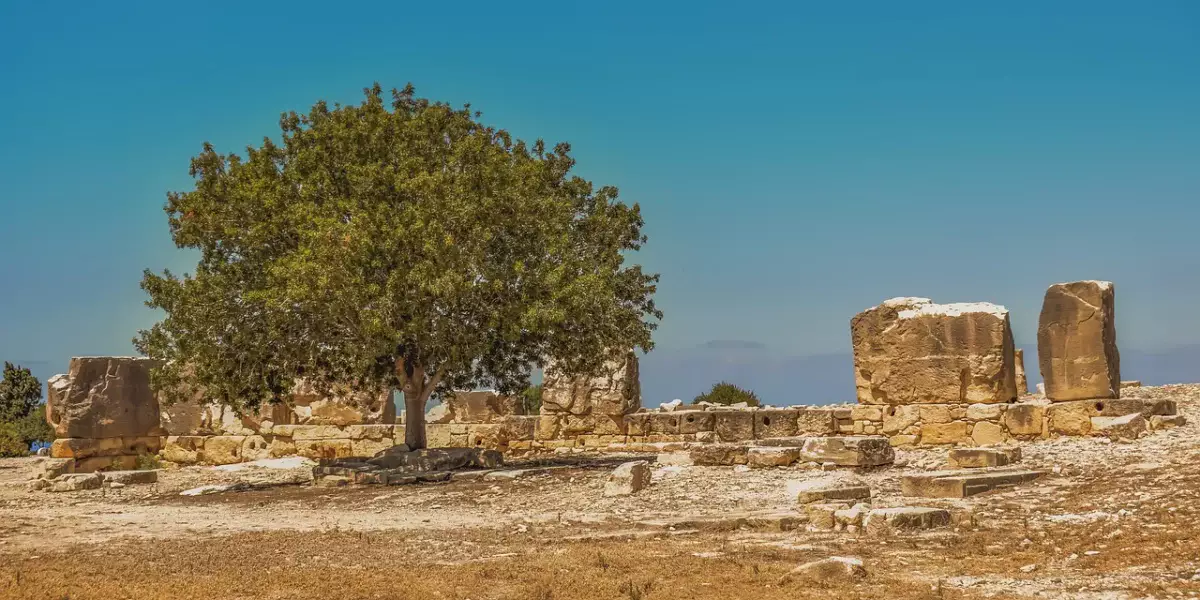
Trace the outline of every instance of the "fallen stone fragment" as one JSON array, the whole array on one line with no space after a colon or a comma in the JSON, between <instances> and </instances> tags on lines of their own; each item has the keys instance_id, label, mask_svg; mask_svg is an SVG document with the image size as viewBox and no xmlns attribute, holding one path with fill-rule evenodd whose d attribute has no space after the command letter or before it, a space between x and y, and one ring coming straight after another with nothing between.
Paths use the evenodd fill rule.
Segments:
<instances>
[{"instance_id":1,"label":"fallen stone fragment","mask_svg":"<svg viewBox=\"0 0 1200 600\"><path fill-rule=\"evenodd\" d=\"M912 531L932 529L947 526L951 523L951 514L945 509L922 507L898 507L875 509L871 510L864 519L863 530L872 535L888 534L903 531Z\"/></svg>"},{"instance_id":2,"label":"fallen stone fragment","mask_svg":"<svg viewBox=\"0 0 1200 600\"><path fill-rule=\"evenodd\" d=\"M807 462L830 463L840 466L870 467L891 464L895 456L894 451L887 438L880 436L849 436L845 437L817 437L809 438L804 442L800 459Z\"/></svg>"},{"instance_id":3,"label":"fallen stone fragment","mask_svg":"<svg viewBox=\"0 0 1200 600\"><path fill-rule=\"evenodd\" d=\"M776 447L750 447L747 454L747 465L754 468L777 467L785 467L795 463L800 457L802 453L802 448Z\"/></svg>"},{"instance_id":4,"label":"fallen stone fragment","mask_svg":"<svg viewBox=\"0 0 1200 600\"><path fill-rule=\"evenodd\" d=\"M955 469L968 468L981 468L1007 466L1018 462L1021 457L1020 447L1013 447L1004 448L995 447L989 448L956 448L949 451L948 462L950 467Z\"/></svg>"},{"instance_id":5,"label":"fallen stone fragment","mask_svg":"<svg viewBox=\"0 0 1200 600\"><path fill-rule=\"evenodd\" d=\"M98 489L102 486L104 479L100 473L77 473L61 475L50 481L50 485L47 489L52 492L67 492L94 489Z\"/></svg>"},{"instance_id":6,"label":"fallen stone fragment","mask_svg":"<svg viewBox=\"0 0 1200 600\"><path fill-rule=\"evenodd\" d=\"M105 482L114 483L118 483L126 485L135 484L145 484L156 483L158 478L158 470L135 470L133 471L110 471L101 473Z\"/></svg>"},{"instance_id":7,"label":"fallen stone fragment","mask_svg":"<svg viewBox=\"0 0 1200 600\"><path fill-rule=\"evenodd\" d=\"M819 479L807 480L795 480L787 482L786 489L788 497L793 498L801 504L805 504L843 500L855 501L864 499L869 500L871 495L870 488L858 479L834 477L824 477Z\"/></svg>"},{"instance_id":8,"label":"fallen stone fragment","mask_svg":"<svg viewBox=\"0 0 1200 600\"><path fill-rule=\"evenodd\" d=\"M651 470L647 461L632 461L623 464L616 468L610 476L602 492L605 497L613 497L631 495L636 493L649 486L651 478Z\"/></svg>"},{"instance_id":9,"label":"fallen stone fragment","mask_svg":"<svg viewBox=\"0 0 1200 600\"><path fill-rule=\"evenodd\" d=\"M180 496L196 496L212 494L230 491L238 491L250 488L249 484L242 482L231 484L213 484L201 486L180 492Z\"/></svg>"},{"instance_id":10,"label":"fallen stone fragment","mask_svg":"<svg viewBox=\"0 0 1200 600\"><path fill-rule=\"evenodd\" d=\"M707 444L690 449L690 455L694 464L698 466L729 466L748 463L748 447L740 444Z\"/></svg>"},{"instance_id":11,"label":"fallen stone fragment","mask_svg":"<svg viewBox=\"0 0 1200 600\"><path fill-rule=\"evenodd\" d=\"M314 485L321 487L342 487L347 485L351 482L350 478L342 476L326 476L314 480Z\"/></svg>"},{"instance_id":12,"label":"fallen stone fragment","mask_svg":"<svg viewBox=\"0 0 1200 600\"><path fill-rule=\"evenodd\" d=\"M411 451L404 445L397 445L382 451L376 456L367 460L369 464L388 469L404 468L411 472L448 471L471 467L492 469L503 463L502 455L497 451L472 448L435 448Z\"/></svg>"},{"instance_id":13,"label":"fallen stone fragment","mask_svg":"<svg viewBox=\"0 0 1200 600\"><path fill-rule=\"evenodd\" d=\"M913 497L948 498L964 498L986 492L999 487L1008 487L1034 480L1044 475L1042 471L1022 470L979 470L903 476L901 480L902 495Z\"/></svg>"},{"instance_id":14,"label":"fallen stone fragment","mask_svg":"<svg viewBox=\"0 0 1200 600\"><path fill-rule=\"evenodd\" d=\"M1184 415L1154 415L1150 417L1149 423L1152 430L1157 430L1171 428L1181 426L1187 423Z\"/></svg>"},{"instance_id":15,"label":"fallen stone fragment","mask_svg":"<svg viewBox=\"0 0 1200 600\"><path fill-rule=\"evenodd\" d=\"M1116 417L1091 417L1091 434L1108 437L1112 439L1129 441L1136 440L1138 436L1148 430L1147 420L1139 413Z\"/></svg>"},{"instance_id":16,"label":"fallen stone fragment","mask_svg":"<svg viewBox=\"0 0 1200 600\"><path fill-rule=\"evenodd\" d=\"M867 576L867 572L861 559L854 557L841 557L835 556L800 565L782 577L780 583L784 584L794 581L804 581L814 583L849 582L862 579Z\"/></svg>"},{"instance_id":17,"label":"fallen stone fragment","mask_svg":"<svg viewBox=\"0 0 1200 600\"><path fill-rule=\"evenodd\" d=\"M658 455L656 461L659 465L668 466L691 466L695 464L690 453L686 452L674 452L670 453L662 453Z\"/></svg>"},{"instance_id":18,"label":"fallen stone fragment","mask_svg":"<svg viewBox=\"0 0 1200 600\"><path fill-rule=\"evenodd\" d=\"M837 523L836 514L838 511L850 508L850 505L846 503L833 503L815 502L817 503L806 504L803 508L810 524L814 529L829 530L834 529Z\"/></svg>"}]
</instances>

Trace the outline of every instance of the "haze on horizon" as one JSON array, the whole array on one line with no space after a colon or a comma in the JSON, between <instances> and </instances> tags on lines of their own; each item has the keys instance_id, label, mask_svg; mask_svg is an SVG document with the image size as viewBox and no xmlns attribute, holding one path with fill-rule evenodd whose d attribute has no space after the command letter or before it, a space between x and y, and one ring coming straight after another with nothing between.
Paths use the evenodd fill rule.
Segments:
<instances>
[{"instance_id":1,"label":"haze on horizon","mask_svg":"<svg viewBox=\"0 0 1200 600\"><path fill-rule=\"evenodd\" d=\"M522 138L571 142L583 177L620 188L623 200L641 203L650 243L634 259L663 276L657 299L666 315L643 371L648 404L691 395L722 378L763 390L768 401L788 404L789 386L815 388L814 396L852 399L852 373L846 364L851 316L887 298L914 294L941 302L988 301L1008 306L1032 381L1037 381L1034 331L1043 291L1058 280L1102 279L1116 282L1119 339L1127 374L1161 384L1185 376L1200 351L1200 322L1191 305L1200 292L1200 256L1193 232L1200 206L1200 4L1064 1L1051 5L979 6L937 0L917 7L870 1L852 6L791 7L694 3L658 7L620 2L594 6L377 6L331 11L309 3L257 3L236 12L200 12L159 5L51 7L10 3L0 8L0 68L8 85L0 100L0 195L5 215L0 221L0 359L23 363L42 379L64 370L70 355L131 354L133 334L155 320L138 285L143 269L191 271L196 257L173 248L162 209L166 191L189 189L188 162L207 140L226 153L277 135L280 112L306 109L317 99L357 103L364 85L416 86L419 95L483 110L485 120Z\"/></svg>"}]
</instances>

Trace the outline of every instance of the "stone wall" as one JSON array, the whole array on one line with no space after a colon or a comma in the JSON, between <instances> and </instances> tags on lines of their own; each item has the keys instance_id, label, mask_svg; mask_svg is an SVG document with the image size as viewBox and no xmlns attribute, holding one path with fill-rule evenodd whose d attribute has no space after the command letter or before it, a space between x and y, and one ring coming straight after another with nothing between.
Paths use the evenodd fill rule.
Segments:
<instances>
[{"instance_id":1,"label":"stone wall","mask_svg":"<svg viewBox=\"0 0 1200 600\"><path fill-rule=\"evenodd\" d=\"M639 363L635 354L630 351L623 360L610 363L605 366L601 375L594 377L570 377L562 373L552 364L546 367L542 389L542 403L534 440L546 443L548 447L573 446L573 441L582 436L604 436L608 439L617 439L627 434L625 416L637 411L641 405Z\"/></svg>"}]
</instances>

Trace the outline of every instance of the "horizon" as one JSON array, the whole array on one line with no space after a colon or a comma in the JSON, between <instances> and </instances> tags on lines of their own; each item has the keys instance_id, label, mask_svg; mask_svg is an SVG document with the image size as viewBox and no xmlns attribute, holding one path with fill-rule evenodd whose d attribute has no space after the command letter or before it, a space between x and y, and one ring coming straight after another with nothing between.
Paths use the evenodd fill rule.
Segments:
<instances>
[{"instance_id":1,"label":"horizon","mask_svg":"<svg viewBox=\"0 0 1200 600\"><path fill-rule=\"evenodd\" d=\"M1200 39L1194 34L1200 6L1189 3L1066 2L1047 7L964 7L941 1L919 6L777 7L769 21L703 4L659 12L634 4L544 8L478 6L453 40L424 24L453 18L444 9L377 7L368 22L356 15L257 5L235 20L167 7L83 6L66 13L47 6L0 7L0 56L13 91L0 100L6 133L0 142L0 195L8 213L0 225L0 278L8 282L0 314L0 359L28 366L42 381L65 370L71 355L135 355L130 339L158 319L138 287L142 269L193 272L196 255L174 249L162 209L167 192L191 189L188 162L208 140L221 152L237 152L277 133L280 112L306 109L319 99L352 103L374 80L389 88L413 82L420 96L482 110L484 121L528 140L569 141L579 162L574 172L641 205L650 242L631 258L663 276L655 299L665 312L651 356L683 353L716 342L748 344L785 359L848 354L850 317L888 298L913 294L940 302L992 302L1009 308L1017 345L1029 347L1046 287L1058 281L1101 279L1116 282L1118 338L1122 352L1152 354L1200 345L1200 319L1186 317L1200 288L1191 224L1200 214L1200 113ZM1037 380L1036 354L1026 354L1031 384ZM319 34L325 44L295 44L295 40Z\"/></svg>"}]
</instances>

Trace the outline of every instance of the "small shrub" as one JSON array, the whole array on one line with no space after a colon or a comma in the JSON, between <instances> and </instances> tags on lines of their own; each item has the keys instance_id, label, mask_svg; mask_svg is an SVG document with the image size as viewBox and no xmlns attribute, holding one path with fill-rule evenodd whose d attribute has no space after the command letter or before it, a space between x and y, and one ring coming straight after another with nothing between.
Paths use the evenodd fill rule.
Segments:
<instances>
[{"instance_id":1,"label":"small shrub","mask_svg":"<svg viewBox=\"0 0 1200 600\"><path fill-rule=\"evenodd\" d=\"M0 457L18 457L27 456L29 445L21 438L10 424L0 424Z\"/></svg>"},{"instance_id":2,"label":"small shrub","mask_svg":"<svg viewBox=\"0 0 1200 600\"><path fill-rule=\"evenodd\" d=\"M753 391L741 388L733 384L722 381L714 385L709 392L699 395L693 400L693 404L699 404L703 401L726 406L743 402L752 408L760 405L759 399Z\"/></svg>"},{"instance_id":3,"label":"small shrub","mask_svg":"<svg viewBox=\"0 0 1200 600\"><path fill-rule=\"evenodd\" d=\"M23 441L27 448L34 442L52 442L55 437L53 430L46 421L44 404L40 404L29 413L15 420L11 424L13 430Z\"/></svg>"},{"instance_id":4,"label":"small shrub","mask_svg":"<svg viewBox=\"0 0 1200 600\"><path fill-rule=\"evenodd\" d=\"M142 453L137 456L135 466L135 470L154 470L163 468L162 462L157 455L153 454Z\"/></svg>"}]
</instances>

